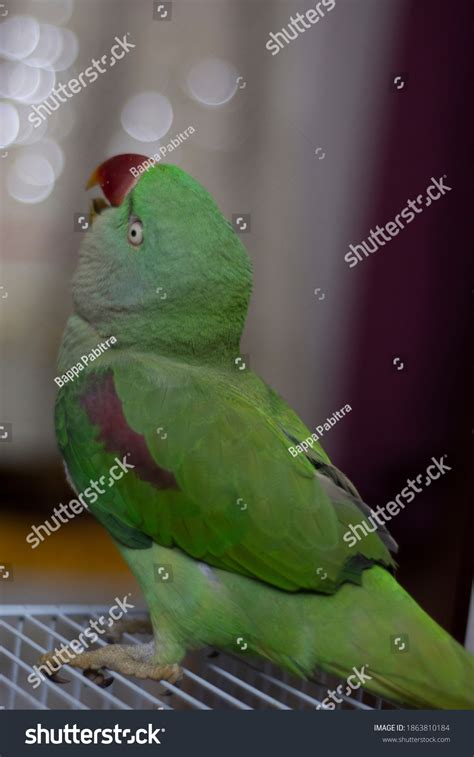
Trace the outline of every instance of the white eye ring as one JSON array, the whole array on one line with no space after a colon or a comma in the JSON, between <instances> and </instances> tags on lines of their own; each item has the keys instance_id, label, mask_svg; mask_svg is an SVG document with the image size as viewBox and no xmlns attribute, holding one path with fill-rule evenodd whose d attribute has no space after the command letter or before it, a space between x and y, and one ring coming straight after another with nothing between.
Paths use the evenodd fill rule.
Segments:
<instances>
[{"instance_id":1,"label":"white eye ring","mask_svg":"<svg viewBox=\"0 0 474 757\"><path fill-rule=\"evenodd\" d=\"M139 220L135 220L129 224L128 229L128 242L134 246L139 246L143 241L143 229L142 224Z\"/></svg>"}]
</instances>

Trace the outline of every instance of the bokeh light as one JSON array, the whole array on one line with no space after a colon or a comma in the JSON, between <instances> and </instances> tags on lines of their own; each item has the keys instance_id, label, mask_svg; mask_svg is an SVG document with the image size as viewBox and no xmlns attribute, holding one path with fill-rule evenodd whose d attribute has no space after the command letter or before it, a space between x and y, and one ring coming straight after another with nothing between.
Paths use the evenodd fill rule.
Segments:
<instances>
[{"instance_id":1,"label":"bokeh light","mask_svg":"<svg viewBox=\"0 0 474 757\"><path fill-rule=\"evenodd\" d=\"M5 102L0 102L0 148L4 148L13 143L17 136L19 131L19 118L17 110L11 103Z\"/></svg>"},{"instance_id":2,"label":"bokeh light","mask_svg":"<svg viewBox=\"0 0 474 757\"><path fill-rule=\"evenodd\" d=\"M53 169L49 161L38 152L31 150L22 153L16 160L14 168L19 178L29 185L36 187L42 187L52 183L55 178Z\"/></svg>"},{"instance_id":3,"label":"bokeh light","mask_svg":"<svg viewBox=\"0 0 474 757\"><path fill-rule=\"evenodd\" d=\"M28 119L31 110L29 106L18 105L17 107L19 118L19 131L14 144L21 145L29 145L41 140L48 128L48 122L44 121L35 129Z\"/></svg>"},{"instance_id":4,"label":"bokeh light","mask_svg":"<svg viewBox=\"0 0 474 757\"><path fill-rule=\"evenodd\" d=\"M75 112L73 108L65 109L60 119L55 111L36 128L30 121L32 106L40 104L50 96L56 84L56 72L66 71L73 65L78 55L79 45L77 35L69 29L56 26L68 21L72 14L74 5L73 0L30 0L29 9L34 10L38 18L26 15L8 16L0 25L0 55L5 59L0 62L0 96L6 99L0 103L0 146L2 150L11 145L17 147L16 158L7 175L7 189L10 196L19 202L31 204L41 202L51 194L56 180L64 169L64 153L57 141L68 135L74 126Z\"/></svg>"},{"instance_id":5,"label":"bokeh light","mask_svg":"<svg viewBox=\"0 0 474 757\"><path fill-rule=\"evenodd\" d=\"M22 98L22 102L28 104L37 104L43 101L51 94L56 82L56 75L53 70L38 68L39 76L39 84L31 95Z\"/></svg>"},{"instance_id":6,"label":"bokeh light","mask_svg":"<svg viewBox=\"0 0 474 757\"><path fill-rule=\"evenodd\" d=\"M39 158L46 159L53 172L53 179L56 180L62 173L64 166L64 155L62 150L56 142L49 138L45 138L33 146L35 147L26 148L22 151L21 156L22 160L35 162ZM46 183L50 183L50 176L48 175Z\"/></svg>"},{"instance_id":7,"label":"bokeh light","mask_svg":"<svg viewBox=\"0 0 474 757\"><path fill-rule=\"evenodd\" d=\"M53 168L47 159L38 153L32 154L25 153L19 156L9 171L7 177L7 189L11 197L23 203L32 204L40 202L47 198L53 189L54 185L54 172Z\"/></svg>"},{"instance_id":8,"label":"bokeh light","mask_svg":"<svg viewBox=\"0 0 474 757\"><path fill-rule=\"evenodd\" d=\"M40 26L37 20L30 16L17 15L8 18L0 24L0 54L12 59L21 59L26 57L32 53L37 46L40 36Z\"/></svg>"},{"instance_id":9,"label":"bokeh light","mask_svg":"<svg viewBox=\"0 0 474 757\"><path fill-rule=\"evenodd\" d=\"M49 67L56 71L63 71L69 68L75 61L77 57L79 49L79 45L77 37L75 33L68 29L58 29L62 37L62 47L61 51L54 61Z\"/></svg>"},{"instance_id":10,"label":"bokeh light","mask_svg":"<svg viewBox=\"0 0 474 757\"><path fill-rule=\"evenodd\" d=\"M37 44L33 52L26 58L24 58L24 62L28 65L36 67L47 67L52 66L62 53L63 47L63 37L61 31L55 26L48 24L40 24L40 36Z\"/></svg>"},{"instance_id":11,"label":"bokeh light","mask_svg":"<svg viewBox=\"0 0 474 757\"><path fill-rule=\"evenodd\" d=\"M26 65L20 61L15 61L8 60L0 62L0 95L6 98L22 100L33 95L39 86L40 80L40 74L39 70Z\"/></svg>"},{"instance_id":12,"label":"bokeh light","mask_svg":"<svg viewBox=\"0 0 474 757\"><path fill-rule=\"evenodd\" d=\"M124 129L132 138L142 142L151 142L161 139L169 130L173 121L173 110L168 98L158 92L144 92L130 98L122 109L121 122Z\"/></svg>"},{"instance_id":13,"label":"bokeh light","mask_svg":"<svg viewBox=\"0 0 474 757\"><path fill-rule=\"evenodd\" d=\"M195 100L205 105L214 107L223 105L231 100L238 88L238 73L234 66L226 61L216 58L209 58L201 61L193 66L188 73L186 81L190 93Z\"/></svg>"}]
</instances>

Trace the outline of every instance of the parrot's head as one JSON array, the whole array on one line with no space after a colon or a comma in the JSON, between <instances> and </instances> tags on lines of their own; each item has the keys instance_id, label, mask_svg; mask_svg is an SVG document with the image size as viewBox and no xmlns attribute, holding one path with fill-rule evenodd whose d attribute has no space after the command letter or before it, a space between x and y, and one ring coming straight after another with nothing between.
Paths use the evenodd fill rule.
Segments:
<instances>
[{"instance_id":1,"label":"parrot's head","mask_svg":"<svg viewBox=\"0 0 474 757\"><path fill-rule=\"evenodd\" d=\"M137 166L147 159L136 155L121 155L108 160L96 170L89 181L88 188L99 183L110 205L102 201L94 205L101 210L94 217L81 247L78 267L73 280L73 295L76 313L103 337L114 336L124 346L134 345L141 350L157 350L164 354L203 357L226 353L239 355L239 343L245 320L252 284L251 264L245 248L209 193L192 177L176 166L158 164L139 174Z\"/></svg>"}]
</instances>

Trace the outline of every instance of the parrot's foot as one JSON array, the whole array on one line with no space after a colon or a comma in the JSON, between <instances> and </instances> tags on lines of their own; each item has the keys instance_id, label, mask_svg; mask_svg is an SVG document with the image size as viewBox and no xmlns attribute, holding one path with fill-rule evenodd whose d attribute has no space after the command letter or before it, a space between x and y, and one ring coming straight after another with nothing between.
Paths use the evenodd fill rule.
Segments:
<instances>
[{"instance_id":1,"label":"parrot's foot","mask_svg":"<svg viewBox=\"0 0 474 757\"><path fill-rule=\"evenodd\" d=\"M105 640L110 643L118 643L121 641L124 634L153 634L153 628L149 618L128 618L122 620L116 621L113 626L109 629L104 637Z\"/></svg>"},{"instance_id":2,"label":"parrot's foot","mask_svg":"<svg viewBox=\"0 0 474 757\"><path fill-rule=\"evenodd\" d=\"M156 681L165 681L174 684L183 676L182 668L177 664L160 664L155 659L155 646L153 641L145 644L129 645L115 644L97 649L76 654L69 647L67 664L83 670L85 676L102 687L108 687L114 679L105 676L105 669L141 679L148 679ZM38 665L47 666L52 660L57 661L55 651L41 655ZM67 683L68 681L59 677L56 672L49 678L58 683Z\"/></svg>"}]
</instances>

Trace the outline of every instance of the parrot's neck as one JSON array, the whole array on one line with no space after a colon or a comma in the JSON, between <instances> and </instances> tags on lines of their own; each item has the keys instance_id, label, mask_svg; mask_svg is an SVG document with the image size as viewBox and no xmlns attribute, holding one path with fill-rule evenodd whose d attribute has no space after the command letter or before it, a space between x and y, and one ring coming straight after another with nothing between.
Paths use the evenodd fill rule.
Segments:
<instances>
[{"instance_id":1,"label":"parrot's neck","mask_svg":"<svg viewBox=\"0 0 474 757\"><path fill-rule=\"evenodd\" d=\"M63 373L78 363L83 355L87 354L103 340L95 329L84 320L76 315L72 315L68 321L63 336L58 359L58 370Z\"/></svg>"},{"instance_id":2,"label":"parrot's neck","mask_svg":"<svg viewBox=\"0 0 474 757\"><path fill-rule=\"evenodd\" d=\"M64 334L58 360L58 368L61 374L79 362L82 356L90 353L93 349L100 350L105 341L111 337L117 339L112 351L125 352L130 355L134 353L148 353L190 363L207 364L235 369L235 361L240 355L240 327L233 334L229 329L229 322L223 317L220 323L204 323L201 318L199 333L196 334L196 321L189 325L190 336L181 315L173 324L167 318L165 323L147 323L144 329L143 319L129 313L122 325L120 318L115 318L113 323L102 323L100 330L76 313L69 318Z\"/></svg>"}]
</instances>

